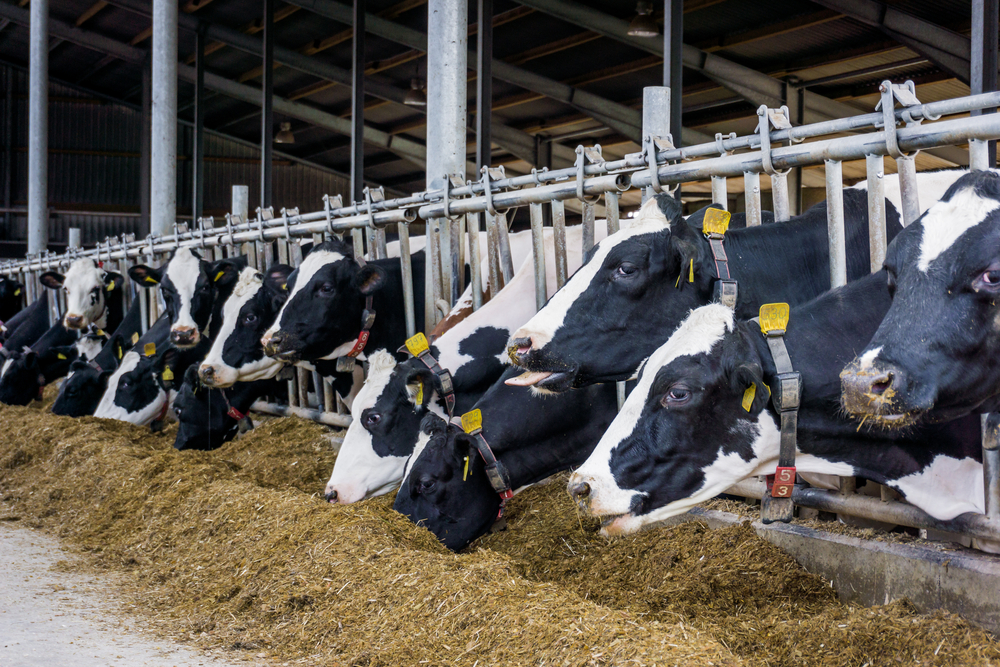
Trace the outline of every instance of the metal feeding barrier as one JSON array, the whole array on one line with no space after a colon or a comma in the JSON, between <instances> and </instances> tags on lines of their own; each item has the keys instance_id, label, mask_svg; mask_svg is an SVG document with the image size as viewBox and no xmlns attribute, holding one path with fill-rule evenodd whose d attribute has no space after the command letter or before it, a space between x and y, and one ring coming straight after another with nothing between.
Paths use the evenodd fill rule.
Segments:
<instances>
[{"instance_id":1,"label":"metal feeding barrier","mask_svg":"<svg viewBox=\"0 0 1000 667\"><path fill-rule=\"evenodd\" d=\"M546 291L543 231L548 219L553 230L555 271L559 288L568 280L566 250L566 202L574 202L582 217L584 252L593 247L597 200L603 198L609 235L619 230L619 195L630 188L643 188L644 198L684 183L711 181L712 201L728 209L727 178L743 177L748 226L762 223L760 174L769 176L776 221L791 217L788 176L792 169L821 165L825 168L831 280L834 287L847 283L842 161L866 160L872 272L880 270L886 250L884 157L893 157L899 174L904 224L911 224L920 213L914 156L920 150L968 144L972 168L987 168L987 141L1000 138L1000 114L965 116L972 112L1000 107L1000 92L920 104L912 82L893 84L887 81L880 86L881 100L873 113L793 127L788 109L759 108L756 133L745 136L717 134L714 142L675 149L669 133L669 100L666 88L645 88L643 104L643 151L617 160L605 161L600 146L577 147L574 166L508 177L501 168L484 168L477 182L449 174L442 189L386 200L382 189L365 189L365 200L344 206L339 196L325 196L322 209L303 214L297 209L258 209L256 219L249 219L247 187L234 186L232 212L222 221L202 217L193 228L181 222L170 235L137 239L132 235L109 239L94 247L0 263L0 271L24 281L28 302L40 296L39 273L66 266L77 257L90 257L125 273L134 262L158 264L179 247L197 248L210 260L246 254L252 266L262 270L275 261L298 266L303 256L303 245L349 234L356 252L374 260L387 257L386 231L396 231L403 284L407 335L431 330L458 300L464 289L465 266L469 264L473 307L477 309L514 275L508 233L511 210L527 205L532 233L536 303L540 308L550 296ZM879 499L853 493L854 478L843 478L840 492L796 487L791 499L796 505L873 520L1000 541L1000 441L984 419L984 474L986 513L941 522L908 504L893 499L886 488ZM349 411L319 374L297 368L281 404L276 398L255 403L253 410L276 415L296 415L340 428L350 424ZM426 233L425 322L416 322L410 248L410 224L424 220ZM142 300L143 330L161 313L157 299L133 285L128 298ZM729 490L733 494L760 499L766 492L762 483L748 479ZM486 258L480 255L479 232L486 232ZM487 263L489 293L481 281L483 261ZM624 399L624 384L619 385L619 403Z\"/></svg>"}]
</instances>

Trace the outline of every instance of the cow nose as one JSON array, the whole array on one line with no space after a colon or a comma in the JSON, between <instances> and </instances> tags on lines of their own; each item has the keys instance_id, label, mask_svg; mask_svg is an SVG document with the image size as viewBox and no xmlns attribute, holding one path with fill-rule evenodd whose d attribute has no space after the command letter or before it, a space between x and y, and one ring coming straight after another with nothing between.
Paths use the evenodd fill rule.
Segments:
<instances>
[{"instance_id":1,"label":"cow nose","mask_svg":"<svg viewBox=\"0 0 1000 667\"><path fill-rule=\"evenodd\" d=\"M335 489L331 489L326 492L325 497L327 501L332 504L336 504L338 501L338 493Z\"/></svg>"},{"instance_id":2,"label":"cow nose","mask_svg":"<svg viewBox=\"0 0 1000 667\"><path fill-rule=\"evenodd\" d=\"M180 345L190 345L196 343L198 334L197 329L191 327L181 328L171 329L170 338L173 343Z\"/></svg>"},{"instance_id":3,"label":"cow nose","mask_svg":"<svg viewBox=\"0 0 1000 667\"><path fill-rule=\"evenodd\" d=\"M215 368L211 365L205 364L200 367L198 372L201 379L204 383L210 384L214 380L215 376Z\"/></svg>"},{"instance_id":4,"label":"cow nose","mask_svg":"<svg viewBox=\"0 0 1000 667\"><path fill-rule=\"evenodd\" d=\"M518 364L531 350L534 341L529 337L522 337L511 340L508 346L508 354L514 364Z\"/></svg>"},{"instance_id":5,"label":"cow nose","mask_svg":"<svg viewBox=\"0 0 1000 667\"><path fill-rule=\"evenodd\" d=\"M82 327L83 319L82 315L73 315L67 314L65 320L65 324L67 328L77 329Z\"/></svg>"},{"instance_id":6,"label":"cow nose","mask_svg":"<svg viewBox=\"0 0 1000 667\"><path fill-rule=\"evenodd\" d=\"M890 387L895 377L894 373L888 370L877 377L872 379L870 383L870 393L879 396L883 396Z\"/></svg>"},{"instance_id":7,"label":"cow nose","mask_svg":"<svg viewBox=\"0 0 1000 667\"><path fill-rule=\"evenodd\" d=\"M898 398L899 389L904 383L903 373L896 368L862 367L857 364L851 364L841 374L843 407L849 413L857 415L879 413L880 406L892 404Z\"/></svg>"},{"instance_id":8,"label":"cow nose","mask_svg":"<svg viewBox=\"0 0 1000 667\"><path fill-rule=\"evenodd\" d=\"M273 356L279 353L284 337L281 332L276 332L276 333L263 337L261 341L266 355Z\"/></svg>"},{"instance_id":9,"label":"cow nose","mask_svg":"<svg viewBox=\"0 0 1000 667\"><path fill-rule=\"evenodd\" d=\"M591 488L589 484L585 482L581 482L577 483L571 483L568 490L573 499L577 501L585 500L590 494Z\"/></svg>"}]
</instances>

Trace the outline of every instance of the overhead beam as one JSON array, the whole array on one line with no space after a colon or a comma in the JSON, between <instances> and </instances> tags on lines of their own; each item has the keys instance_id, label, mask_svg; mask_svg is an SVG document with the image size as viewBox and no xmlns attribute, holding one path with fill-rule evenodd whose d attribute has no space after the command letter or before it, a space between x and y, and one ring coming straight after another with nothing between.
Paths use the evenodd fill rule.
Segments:
<instances>
[{"instance_id":1,"label":"overhead beam","mask_svg":"<svg viewBox=\"0 0 1000 667\"><path fill-rule=\"evenodd\" d=\"M874 0L813 0L817 4L842 13L862 23L877 28L897 41L907 46L966 83L970 81L970 39L962 35L898 9Z\"/></svg>"}]
</instances>

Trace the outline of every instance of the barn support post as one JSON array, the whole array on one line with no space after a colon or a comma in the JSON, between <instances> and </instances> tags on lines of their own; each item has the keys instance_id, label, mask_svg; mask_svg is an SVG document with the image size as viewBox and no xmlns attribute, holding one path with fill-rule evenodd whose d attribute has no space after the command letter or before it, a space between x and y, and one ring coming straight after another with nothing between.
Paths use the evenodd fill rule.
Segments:
<instances>
[{"instance_id":1,"label":"barn support post","mask_svg":"<svg viewBox=\"0 0 1000 667\"><path fill-rule=\"evenodd\" d=\"M408 223L401 222L396 224L399 240L401 271L401 277L403 288L404 309L407 339L416 334L415 305L409 227Z\"/></svg>"},{"instance_id":2,"label":"barn support post","mask_svg":"<svg viewBox=\"0 0 1000 667\"><path fill-rule=\"evenodd\" d=\"M260 207L265 208L273 205L273 135L274 28L274 0L263 0L263 43L261 105L261 127L260 152L261 156L260 185Z\"/></svg>"},{"instance_id":3,"label":"barn support post","mask_svg":"<svg viewBox=\"0 0 1000 667\"><path fill-rule=\"evenodd\" d=\"M747 227L760 225L762 221L762 209L760 187L760 176L758 172L750 171L744 172L744 191L746 214L746 223Z\"/></svg>"},{"instance_id":4,"label":"barn support post","mask_svg":"<svg viewBox=\"0 0 1000 667\"><path fill-rule=\"evenodd\" d=\"M365 79L364 71L365 63L365 0L353 0L352 65L350 168L351 189L350 198L352 202L361 202L364 198L364 103ZM374 244L373 231L368 230L368 245L369 259L374 257ZM363 235L359 229L357 236Z\"/></svg>"},{"instance_id":5,"label":"barn support post","mask_svg":"<svg viewBox=\"0 0 1000 667\"><path fill-rule=\"evenodd\" d=\"M532 237L535 281L535 292L536 308L540 310L547 300L546 268L545 263L543 229L543 203L531 203L529 207Z\"/></svg>"},{"instance_id":6,"label":"barn support post","mask_svg":"<svg viewBox=\"0 0 1000 667\"><path fill-rule=\"evenodd\" d=\"M491 166L492 82L493 29L492 25L493 9L493 0L477 0L478 33L476 54L477 58L477 84L476 127L477 134L476 167ZM544 166L536 163L536 167Z\"/></svg>"},{"instance_id":7,"label":"barn support post","mask_svg":"<svg viewBox=\"0 0 1000 667\"><path fill-rule=\"evenodd\" d=\"M867 155L866 159L868 194L870 268L872 273L879 271L882 267L885 258L887 242L886 220L884 190L884 157L879 155Z\"/></svg>"},{"instance_id":8,"label":"barn support post","mask_svg":"<svg viewBox=\"0 0 1000 667\"><path fill-rule=\"evenodd\" d=\"M137 232L138 237L143 238L149 234L151 229L151 158L152 126L152 79L151 62L148 57L143 64L141 87L141 125L139 174L140 186L140 223Z\"/></svg>"},{"instance_id":9,"label":"barn support post","mask_svg":"<svg viewBox=\"0 0 1000 667\"><path fill-rule=\"evenodd\" d=\"M30 5L29 50L28 187L27 225L28 229L28 254L36 254L46 250L48 243L48 110L49 14L49 0L34 0Z\"/></svg>"},{"instance_id":10,"label":"barn support post","mask_svg":"<svg viewBox=\"0 0 1000 667\"><path fill-rule=\"evenodd\" d=\"M204 65L205 29L201 25L195 34L195 66L196 72L194 90L193 128L192 157L192 218L194 226L202 216L204 193L204 118L205 112Z\"/></svg>"},{"instance_id":11,"label":"barn support post","mask_svg":"<svg viewBox=\"0 0 1000 667\"><path fill-rule=\"evenodd\" d=\"M650 86L643 89L642 119L642 139L647 155L647 161L655 163L655 159L647 153L656 150L656 138L665 138L670 135L671 125L670 111L671 107L671 89L665 86L657 87ZM658 189L651 185L644 190L642 198L643 202L656 193Z\"/></svg>"},{"instance_id":12,"label":"barn support post","mask_svg":"<svg viewBox=\"0 0 1000 667\"><path fill-rule=\"evenodd\" d=\"M153 0L152 61L152 129L151 152L151 233L156 236L164 236L170 234L176 221L176 191L178 56L178 3L173 0Z\"/></svg>"},{"instance_id":13,"label":"barn support post","mask_svg":"<svg viewBox=\"0 0 1000 667\"><path fill-rule=\"evenodd\" d=\"M839 160L825 160L825 168L827 203L827 213L829 248L831 289L842 286L847 283L845 230L844 221L842 164Z\"/></svg>"},{"instance_id":14,"label":"barn support post","mask_svg":"<svg viewBox=\"0 0 1000 667\"><path fill-rule=\"evenodd\" d=\"M997 87L998 29L998 7L1000 0L971 0L971 39L970 90L973 95L995 91ZM987 142L975 140L970 142L970 168L983 170L992 167L996 164L996 141ZM995 109L973 110L973 116L996 112Z\"/></svg>"},{"instance_id":15,"label":"barn support post","mask_svg":"<svg viewBox=\"0 0 1000 667\"><path fill-rule=\"evenodd\" d=\"M675 148L683 147L682 134L683 70L683 0L664 0L663 63L663 86L669 89L669 128L674 128L673 141ZM681 190L679 187L674 193L677 200L681 199Z\"/></svg>"}]
</instances>

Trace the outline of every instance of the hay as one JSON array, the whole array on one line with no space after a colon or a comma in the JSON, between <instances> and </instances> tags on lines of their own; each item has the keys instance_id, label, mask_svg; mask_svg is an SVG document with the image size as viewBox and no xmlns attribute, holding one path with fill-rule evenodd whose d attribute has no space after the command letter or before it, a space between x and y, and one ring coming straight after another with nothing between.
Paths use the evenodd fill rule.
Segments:
<instances>
[{"instance_id":1,"label":"hay","mask_svg":"<svg viewBox=\"0 0 1000 667\"><path fill-rule=\"evenodd\" d=\"M940 612L921 616L905 601L870 609L839 604L829 583L804 571L784 552L758 537L748 523L712 531L695 521L612 540L599 537L597 521L580 516L565 491L565 475L546 486L529 489L514 498L508 516L508 534L498 533L482 538L473 546L509 555L523 576L536 581L552 581L606 607L629 611L648 619L681 621L716 637L750 665L895 665L899 664L964 665L1000 664L1000 645L985 632L971 626L955 615Z\"/></svg>"},{"instance_id":2,"label":"hay","mask_svg":"<svg viewBox=\"0 0 1000 667\"><path fill-rule=\"evenodd\" d=\"M0 407L0 494L26 523L47 527L91 552L99 566L125 572L124 602L150 614L171 635L206 644L268 653L313 664L408 665L424 661L437 665L579 664L738 665L743 663L707 634L672 621L649 621L629 611L605 608L551 583L531 581L519 575L511 559L489 552L457 556L445 551L430 534L392 511L390 497L354 506L332 508L320 499L321 485L304 491L282 482L263 488L257 477L285 473L293 462L330 456L317 448L316 427L274 420L270 435L306 433L305 441L270 438L265 430L213 452L175 452L171 436L93 418L71 420L24 408Z\"/></svg>"}]
</instances>

